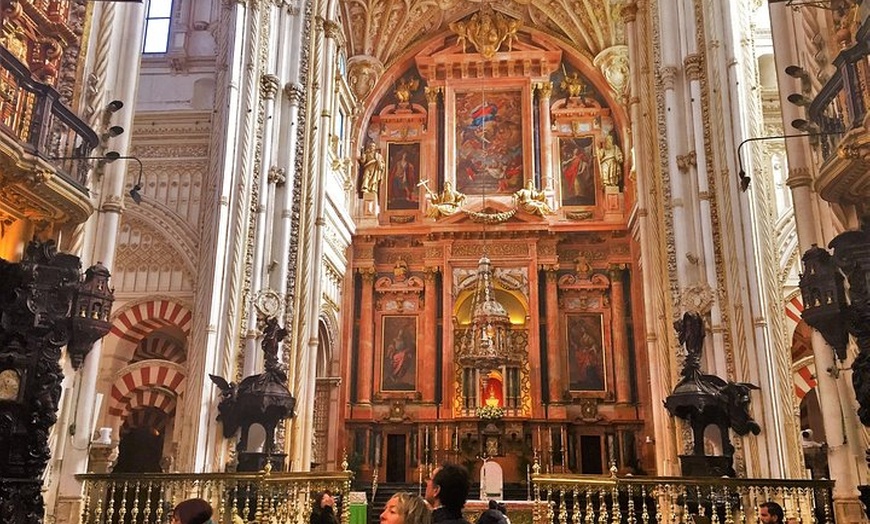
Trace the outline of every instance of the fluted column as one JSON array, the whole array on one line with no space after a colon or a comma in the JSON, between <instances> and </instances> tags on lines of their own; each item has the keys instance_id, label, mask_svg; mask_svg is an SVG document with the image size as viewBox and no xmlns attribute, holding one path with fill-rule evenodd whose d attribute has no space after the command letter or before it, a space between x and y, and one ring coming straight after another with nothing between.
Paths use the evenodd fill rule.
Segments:
<instances>
[{"instance_id":1,"label":"fluted column","mask_svg":"<svg viewBox=\"0 0 870 524\"><path fill-rule=\"evenodd\" d=\"M59 438L71 439L65 448L58 490L58 507L56 511L61 523L78 508L77 504L81 496L82 484L73 475L86 472L94 422L99 413L95 412L97 382L102 362L102 340L97 340L75 378L72 394L74 399L69 427L75 429L67 434L67 428L60 428ZM107 21L94 29L100 39L105 38L112 50L106 58L108 60L106 85L114 86L109 96L126 102L123 114L115 119L126 129L132 129L141 52L138 46L125 46L121 42L141 42L143 8L141 4L124 4L116 6L101 5L100 9L112 9L121 22ZM93 248L85 251L81 256L84 267L100 261L111 271L114 265L116 246L121 218L124 209L128 166L120 161L106 166L101 184L99 209L87 226L95 233ZM131 133L121 135L115 145L123 152L128 152Z\"/></svg>"},{"instance_id":2,"label":"fluted column","mask_svg":"<svg viewBox=\"0 0 870 524\"><path fill-rule=\"evenodd\" d=\"M559 266L555 264L550 266L545 266L546 276L545 306L546 310L547 333L549 402L558 403L562 401L562 393L565 388L562 374L563 364L561 360L559 322L558 303L558 292L557 283Z\"/></svg>"},{"instance_id":3,"label":"fluted column","mask_svg":"<svg viewBox=\"0 0 870 524\"><path fill-rule=\"evenodd\" d=\"M437 267L425 267L424 307L423 343L418 346L420 350L418 360L418 367L420 362L432 363L436 362L436 338L438 298L437 293L437 276L439 271ZM430 380L424 376L422 380L418 381L422 402L435 402L435 380Z\"/></svg>"},{"instance_id":4,"label":"fluted column","mask_svg":"<svg viewBox=\"0 0 870 524\"><path fill-rule=\"evenodd\" d=\"M362 279L361 302L359 336L358 359L358 368L356 372L358 378L357 385L357 404L371 404L373 382L374 322L374 287L375 269L371 268L359 268Z\"/></svg>"},{"instance_id":5,"label":"fluted column","mask_svg":"<svg viewBox=\"0 0 870 524\"><path fill-rule=\"evenodd\" d=\"M624 286L623 277L626 270L623 264L611 266L609 270L611 282L611 294L610 298L611 308L612 338L615 378L616 403L631 403L631 381L630 364L628 356L627 334L625 314L626 310L624 296Z\"/></svg>"},{"instance_id":6,"label":"fluted column","mask_svg":"<svg viewBox=\"0 0 870 524\"><path fill-rule=\"evenodd\" d=\"M551 140L552 142L550 111L550 99L553 87L551 82L544 82L537 85L537 89L539 94L540 134L541 146L540 148L542 176L542 189L546 191L551 191L555 190L551 153L552 153Z\"/></svg>"}]
</instances>

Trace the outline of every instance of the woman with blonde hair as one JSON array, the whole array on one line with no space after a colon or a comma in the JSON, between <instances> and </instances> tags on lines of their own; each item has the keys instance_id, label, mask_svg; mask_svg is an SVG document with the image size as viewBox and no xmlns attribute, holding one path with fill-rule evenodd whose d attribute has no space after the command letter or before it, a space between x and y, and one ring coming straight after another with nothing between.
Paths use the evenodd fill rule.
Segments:
<instances>
[{"instance_id":1,"label":"woman with blonde hair","mask_svg":"<svg viewBox=\"0 0 870 524\"><path fill-rule=\"evenodd\" d=\"M380 524L432 524L432 511L426 502L422 497L406 492L397 492L387 503L385 508L380 517Z\"/></svg>"}]
</instances>

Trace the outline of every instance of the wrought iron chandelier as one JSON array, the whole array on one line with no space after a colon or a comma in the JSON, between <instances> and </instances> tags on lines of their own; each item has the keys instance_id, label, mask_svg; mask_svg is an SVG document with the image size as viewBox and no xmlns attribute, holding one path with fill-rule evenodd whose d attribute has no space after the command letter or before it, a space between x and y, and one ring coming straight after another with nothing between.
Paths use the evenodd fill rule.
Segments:
<instances>
[{"instance_id":1,"label":"wrought iron chandelier","mask_svg":"<svg viewBox=\"0 0 870 524\"><path fill-rule=\"evenodd\" d=\"M503 366L520 365L513 346L510 318L504 306L496 299L494 290L492 264L485 251L478 264L476 288L472 300L472 317L470 325L461 342L458 361L462 367L477 369L485 373L498 369Z\"/></svg>"}]
</instances>

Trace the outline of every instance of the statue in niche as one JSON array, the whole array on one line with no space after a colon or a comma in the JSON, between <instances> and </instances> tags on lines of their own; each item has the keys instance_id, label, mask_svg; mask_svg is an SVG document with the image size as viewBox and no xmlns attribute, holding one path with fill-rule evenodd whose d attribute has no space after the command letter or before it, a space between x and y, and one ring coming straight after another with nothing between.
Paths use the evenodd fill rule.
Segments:
<instances>
[{"instance_id":1,"label":"statue in niche","mask_svg":"<svg viewBox=\"0 0 870 524\"><path fill-rule=\"evenodd\" d=\"M415 78L403 78L397 82L394 94L400 106L401 105L407 105L410 101L412 95L419 87L419 80Z\"/></svg>"},{"instance_id":2,"label":"statue in niche","mask_svg":"<svg viewBox=\"0 0 870 524\"><path fill-rule=\"evenodd\" d=\"M587 280L591 277L593 273L593 269L586 256L581 254L577 256L574 260L575 264L575 271L578 276Z\"/></svg>"},{"instance_id":3,"label":"statue in niche","mask_svg":"<svg viewBox=\"0 0 870 524\"><path fill-rule=\"evenodd\" d=\"M519 208L528 213L543 216L554 212L547 203L545 193L536 189L534 181L530 179L527 184L526 188L521 189L514 194L514 198Z\"/></svg>"},{"instance_id":4,"label":"statue in niche","mask_svg":"<svg viewBox=\"0 0 870 524\"><path fill-rule=\"evenodd\" d=\"M621 150L614 142L613 135L609 133L605 138L604 145L598 149L599 170L604 187L618 187L622 174L623 154Z\"/></svg>"},{"instance_id":5,"label":"statue in niche","mask_svg":"<svg viewBox=\"0 0 870 524\"><path fill-rule=\"evenodd\" d=\"M466 195L454 189L452 182L445 181L443 190L439 195L430 190L428 186L428 180L423 180L419 185L423 186L426 192L429 203L429 207L427 213L428 217L437 219L443 216L450 216L458 212L467 199Z\"/></svg>"},{"instance_id":6,"label":"statue in niche","mask_svg":"<svg viewBox=\"0 0 870 524\"><path fill-rule=\"evenodd\" d=\"M586 92L586 83L580 78L579 74L575 71L569 74L565 70L563 65L564 78L560 84L560 88L567 91L569 98L579 98Z\"/></svg>"},{"instance_id":7,"label":"statue in niche","mask_svg":"<svg viewBox=\"0 0 870 524\"><path fill-rule=\"evenodd\" d=\"M383 178L386 171L386 164L383 156L380 151L372 141L366 147L359 161L362 169L362 174L361 189L363 193L377 194L380 183Z\"/></svg>"},{"instance_id":8,"label":"statue in niche","mask_svg":"<svg viewBox=\"0 0 870 524\"><path fill-rule=\"evenodd\" d=\"M395 282L402 282L406 279L408 272L408 265L403 258L399 258L396 262L393 269L394 279Z\"/></svg>"}]
</instances>

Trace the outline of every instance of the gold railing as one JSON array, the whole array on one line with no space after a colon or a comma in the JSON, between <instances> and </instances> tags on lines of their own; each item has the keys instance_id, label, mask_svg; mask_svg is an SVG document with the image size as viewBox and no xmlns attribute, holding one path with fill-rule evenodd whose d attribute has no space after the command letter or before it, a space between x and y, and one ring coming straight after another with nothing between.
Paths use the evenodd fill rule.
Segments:
<instances>
[{"instance_id":1,"label":"gold railing","mask_svg":"<svg viewBox=\"0 0 870 524\"><path fill-rule=\"evenodd\" d=\"M349 508L348 499L352 476L350 472L328 473L263 473L168 474L83 474L76 477L84 482L85 490L81 520L82 524L166 524L170 522L172 509L178 502L190 498L201 498L209 501L214 509L213 521L217 524L240 524L244 523L271 524L307 524L311 510L313 494L320 491L328 491L334 494L337 502L336 514L343 524L349 523Z\"/></svg>"},{"instance_id":2,"label":"gold railing","mask_svg":"<svg viewBox=\"0 0 870 524\"><path fill-rule=\"evenodd\" d=\"M38 82L32 76L26 65L20 62L16 56L0 45L0 132L10 136L29 154L39 156L55 165L60 175L76 185L80 189L86 191L87 173L89 167L87 158L100 141L94 130L60 101L61 95L52 86Z\"/></svg>"},{"instance_id":3,"label":"gold railing","mask_svg":"<svg viewBox=\"0 0 870 524\"><path fill-rule=\"evenodd\" d=\"M532 477L535 506L533 520L537 524L742 524L758 522L759 505L769 501L778 503L784 510L786 521L791 524L832 524L834 516L829 494L834 482L803 480L658 477L600 477L596 476L539 474Z\"/></svg>"}]
</instances>

